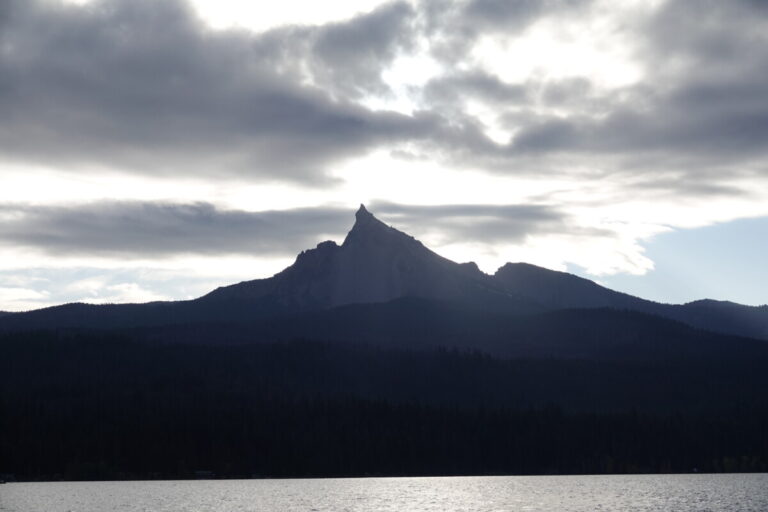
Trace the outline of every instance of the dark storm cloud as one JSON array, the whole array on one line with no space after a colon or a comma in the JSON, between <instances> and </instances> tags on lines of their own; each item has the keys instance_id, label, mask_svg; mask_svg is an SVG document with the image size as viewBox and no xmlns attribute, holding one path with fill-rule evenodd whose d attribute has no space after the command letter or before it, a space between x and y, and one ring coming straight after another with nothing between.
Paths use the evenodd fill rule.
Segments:
<instances>
[{"instance_id":1,"label":"dark storm cloud","mask_svg":"<svg viewBox=\"0 0 768 512\"><path fill-rule=\"evenodd\" d=\"M4 3L0 50L0 150L4 160L36 161L60 167L117 167L149 174L238 176L268 179L320 181L327 164L388 143L417 139L432 131L437 120L431 115L406 116L391 112L373 112L343 99L333 99L327 90L303 85L298 71L306 60L330 76L317 79L345 83L356 91L375 86L376 73L403 43L402 28L409 9L397 3L347 22L314 29L287 29L259 36L237 31L209 31L180 0L103 0L82 7L39 1Z\"/></svg>"},{"instance_id":2,"label":"dark storm cloud","mask_svg":"<svg viewBox=\"0 0 768 512\"><path fill-rule=\"evenodd\" d=\"M353 210L344 208L320 207L255 212L221 209L209 203L190 203L104 202L67 206L47 206L8 204L0 205L0 245L32 248L56 255L93 255L126 258L165 257L178 254L219 255L232 254L247 254L257 256L293 255L329 237L340 240L354 222ZM530 234L556 230L567 231L569 218L557 209L543 205L509 205L505 206L461 205L419 206L378 202L371 205L371 211L382 219L400 229L418 234L426 228L439 228L444 240L489 243L501 241L515 242Z\"/></svg>"},{"instance_id":3,"label":"dark storm cloud","mask_svg":"<svg viewBox=\"0 0 768 512\"><path fill-rule=\"evenodd\" d=\"M590 4L592 0L467 0L463 1L449 0L425 0L421 1L423 31L430 40L433 54L450 65L456 64L465 58L480 37L501 34L508 36L520 33L528 26L542 17L571 13L579 7Z\"/></svg>"},{"instance_id":4,"label":"dark storm cloud","mask_svg":"<svg viewBox=\"0 0 768 512\"><path fill-rule=\"evenodd\" d=\"M661 163L664 173L670 165L679 169L688 168L691 179L705 178L708 174L721 177L723 172L736 176L746 165L768 157L768 97L765 86L768 79L768 4L744 1L722 2L676 0L668 3L643 26L642 48L650 73L642 84L631 89L632 101L614 104L602 117L577 116L538 118L522 125L510 148L510 154L528 154L579 153L590 156L614 155L636 162ZM627 166L629 172L640 172L636 166Z\"/></svg>"},{"instance_id":5,"label":"dark storm cloud","mask_svg":"<svg viewBox=\"0 0 768 512\"><path fill-rule=\"evenodd\" d=\"M540 12L543 7L542 3L536 0L474 0L467 3L463 10L463 14L473 22L479 22L486 26L491 26L506 25L512 22L519 23L523 23Z\"/></svg>"},{"instance_id":6,"label":"dark storm cloud","mask_svg":"<svg viewBox=\"0 0 768 512\"><path fill-rule=\"evenodd\" d=\"M485 102L495 104L503 104L507 106L519 104L529 99L529 90L525 85L506 83L499 78L483 70L468 71L451 73L431 81L425 85L423 93L426 101L443 106L461 108L464 100L468 98L479 99Z\"/></svg>"},{"instance_id":7,"label":"dark storm cloud","mask_svg":"<svg viewBox=\"0 0 768 512\"><path fill-rule=\"evenodd\" d=\"M670 0L646 20L627 20L646 73L639 84L608 90L581 78L559 80L531 77L520 83L504 83L493 69L482 69L470 53L481 37L513 37L540 20L591 16L589 0L491 0L395 2L346 21L311 27L286 27L259 34L242 31L212 31L198 20L182 0L99 0L82 7L41 0L0 2L0 158L6 161L37 162L64 169L117 169L154 175L281 180L317 184L329 179L328 169L339 162L384 147L447 165L518 175L568 175L575 168L592 167L666 183L688 193L733 189L722 181L756 172L763 177L768 149L768 7L760 1ZM427 42L430 53L447 68L418 91L423 104L413 115L367 109L358 100L391 94L381 73L400 56ZM485 105L514 135L508 144L488 138L486 125L466 109L470 103ZM671 171L677 171L681 179L665 181Z\"/></svg>"},{"instance_id":8,"label":"dark storm cloud","mask_svg":"<svg viewBox=\"0 0 768 512\"><path fill-rule=\"evenodd\" d=\"M402 3L393 3L384 6L367 15L342 23L332 23L310 31L312 57L309 61L315 79L329 89L353 96L362 96L373 93L386 94L389 90L382 80L381 74L386 65L390 63L400 54L412 49L415 43L416 33L414 25L415 12L410 5Z\"/></svg>"},{"instance_id":9,"label":"dark storm cloud","mask_svg":"<svg viewBox=\"0 0 768 512\"><path fill-rule=\"evenodd\" d=\"M592 0L471 0L463 4L461 12L467 24L483 29L509 30L521 28L540 17L564 12L588 5Z\"/></svg>"},{"instance_id":10,"label":"dark storm cloud","mask_svg":"<svg viewBox=\"0 0 768 512\"><path fill-rule=\"evenodd\" d=\"M488 70L453 72L432 79L423 90L425 99L465 130L449 144L441 140L443 161L505 174L532 175L575 175L574 167L595 169L591 178L625 176L621 182L692 196L744 194L742 187L730 183L737 179L768 179L768 97L765 86L768 81L768 2L741 0L730 2L687 0L670 0L644 20L632 20L633 47L646 73L637 84L611 89L601 88L583 77L557 81L530 79L520 84L505 84ZM480 35L506 23L508 35L523 29L543 16L588 14L588 2L534 3L489 1L454 4L433 16L445 27L452 27L456 42L444 58L455 58ZM482 103L497 115L497 120L514 134L509 144L494 143L485 136L484 126L463 107L470 101Z\"/></svg>"},{"instance_id":11,"label":"dark storm cloud","mask_svg":"<svg viewBox=\"0 0 768 512\"><path fill-rule=\"evenodd\" d=\"M596 120L576 117L565 118L555 117L527 124L516 136L511 147L512 151L548 153L568 151L594 154L609 153L641 156L643 152L666 152L671 159L676 156L687 156L706 164L726 163L755 156L765 156L768 139L768 106L756 98L749 89L738 99L739 87L712 83L712 89L706 91L702 84L683 85L675 92L659 100L651 111L628 108L617 109L603 119Z\"/></svg>"}]
</instances>

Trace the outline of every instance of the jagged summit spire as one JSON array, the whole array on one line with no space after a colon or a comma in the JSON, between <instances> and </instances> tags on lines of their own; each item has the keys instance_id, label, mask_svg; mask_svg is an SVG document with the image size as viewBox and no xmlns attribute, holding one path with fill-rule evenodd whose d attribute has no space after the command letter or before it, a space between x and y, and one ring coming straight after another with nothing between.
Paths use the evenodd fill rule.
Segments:
<instances>
[{"instance_id":1,"label":"jagged summit spire","mask_svg":"<svg viewBox=\"0 0 768 512\"><path fill-rule=\"evenodd\" d=\"M352 228L372 225L376 225L387 226L377 218L366 208L364 204L360 204L360 206L355 214L356 223Z\"/></svg>"},{"instance_id":2,"label":"jagged summit spire","mask_svg":"<svg viewBox=\"0 0 768 512\"><path fill-rule=\"evenodd\" d=\"M379 225L384 226L386 225L379 220L370 212L366 208L362 203L359 208L355 214L356 221L352 229L353 230L359 229L365 227Z\"/></svg>"},{"instance_id":3,"label":"jagged summit spire","mask_svg":"<svg viewBox=\"0 0 768 512\"><path fill-rule=\"evenodd\" d=\"M369 240L373 238L379 241L381 236L388 237L392 236L396 234L403 236L407 236L392 228L377 218L361 204L355 215L356 220L352 228L349 232L345 240L343 245L347 245L351 241L356 239L360 240L364 239Z\"/></svg>"},{"instance_id":4,"label":"jagged summit spire","mask_svg":"<svg viewBox=\"0 0 768 512\"><path fill-rule=\"evenodd\" d=\"M374 216L366 209L365 205L361 203L360 206L355 215L358 220L362 217L370 216Z\"/></svg>"}]
</instances>

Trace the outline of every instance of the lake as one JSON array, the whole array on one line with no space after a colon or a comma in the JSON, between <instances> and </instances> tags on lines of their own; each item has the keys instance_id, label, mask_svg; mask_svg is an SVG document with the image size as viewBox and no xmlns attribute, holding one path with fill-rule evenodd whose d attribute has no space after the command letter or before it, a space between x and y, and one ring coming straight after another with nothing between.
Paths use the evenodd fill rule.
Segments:
<instances>
[{"instance_id":1,"label":"lake","mask_svg":"<svg viewBox=\"0 0 768 512\"><path fill-rule=\"evenodd\" d=\"M538 476L481 477L437 477L258 480L12 483L0 485L0 510L14 512L126 512L323 511L464 511L468 512L493 511L590 511L662 511L666 512L709 511L748 511L763 512L768 510L768 474L698 474L690 475Z\"/></svg>"}]
</instances>

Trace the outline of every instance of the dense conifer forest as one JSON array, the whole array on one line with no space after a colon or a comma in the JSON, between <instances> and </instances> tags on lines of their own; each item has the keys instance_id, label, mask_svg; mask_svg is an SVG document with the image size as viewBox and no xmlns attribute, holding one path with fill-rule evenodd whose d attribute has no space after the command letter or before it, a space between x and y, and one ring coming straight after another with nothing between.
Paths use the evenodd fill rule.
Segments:
<instances>
[{"instance_id":1,"label":"dense conifer forest","mask_svg":"<svg viewBox=\"0 0 768 512\"><path fill-rule=\"evenodd\" d=\"M300 340L225 344L168 342L159 335L124 331L59 330L3 334L0 340L0 472L22 480L85 479L192 478L198 474L231 477L595 473L768 471L768 413L765 360L745 359L723 365L712 359L633 362L598 362L576 359L492 357L482 352L440 348L412 350L363 344Z\"/></svg>"}]
</instances>

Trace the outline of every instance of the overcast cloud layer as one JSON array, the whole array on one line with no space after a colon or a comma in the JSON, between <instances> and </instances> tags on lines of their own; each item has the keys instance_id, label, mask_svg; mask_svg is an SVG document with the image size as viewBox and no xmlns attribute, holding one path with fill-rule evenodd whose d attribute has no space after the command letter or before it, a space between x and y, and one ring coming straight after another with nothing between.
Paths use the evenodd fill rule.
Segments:
<instances>
[{"instance_id":1,"label":"overcast cloud layer","mask_svg":"<svg viewBox=\"0 0 768 512\"><path fill-rule=\"evenodd\" d=\"M81 6L36 0L6 0L0 22L0 113L0 148L4 160L40 162L74 171L98 168L153 175L200 175L220 179L235 176L256 180L322 181L335 163L376 149L407 145L423 158L517 174L539 172L543 166L529 164L532 157L547 161L550 174L569 172L556 157L590 158L611 171L643 171L651 181L655 170L678 173L691 181L719 184L736 174L755 173L764 177L768 135L768 109L764 89L768 73L768 10L762 2L739 0L733 2L673 0L639 20L626 20L634 32L636 57L647 73L639 83L605 91L584 80L548 81L531 77L518 83L503 82L492 70L478 65L471 53L480 37L513 37L542 18L565 18L589 15L589 1L503 2L495 1L392 3L350 20L317 27L284 28L261 34L238 31L211 31L182 0L102 0ZM381 74L398 58L426 44L432 57L444 66L417 94L420 98L411 114L365 108L363 98L393 94ZM511 136L505 143L487 137L484 123L465 108L471 101L492 109Z\"/></svg>"},{"instance_id":2,"label":"overcast cloud layer","mask_svg":"<svg viewBox=\"0 0 768 512\"><path fill-rule=\"evenodd\" d=\"M55 256L96 255L131 258L192 254L216 255L237 254L256 254L289 257L324 240L323 235L340 241L351 227L353 218L349 209L328 207L255 212L219 209L210 203L179 204L127 202L103 202L93 204L74 206L39 206L0 204L0 244L35 249ZM374 202L373 207L382 219L389 220L410 232L423 232L425 227L436 228L450 238L481 242L497 239L518 241L525 237L542 232L569 232L573 229L565 215L553 208L543 205L481 205L413 206Z\"/></svg>"},{"instance_id":3,"label":"overcast cloud layer","mask_svg":"<svg viewBox=\"0 0 768 512\"><path fill-rule=\"evenodd\" d=\"M648 272L654 264L643 256L642 241L658 232L768 214L768 3L755 0L685 0L612 2L595 0L435 0L388 2L367 13L320 25L287 25L260 32L238 29L213 30L184 0L93 0L84 4L49 0L5 0L0 3L0 174L55 176L85 184L110 175L99 200L83 203L62 194L55 201L39 199L33 187L25 197L0 197L0 258L9 261L20 251L41 255L34 266L56 268L54 257L101 259L105 262L136 259L162 261L184 256L286 258L326 237L340 239L349 225L353 205L365 200L377 216L455 255L473 248L494 262L522 258L560 268L571 263L595 274ZM144 180L148 191L158 182L201 183L219 194L148 201L119 187L125 178ZM231 201L243 187L280 186L283 195L266 208ZM41 292L31 278L18 286L0 279L0 310ZM386 176L391 164L393 182L386 192L350 186ZM473 193L467 185L474 177L499 184ZM427 167L440 176L425 185L421 175ZM175 297L174 287L144 296ZM370 168L372 155L385 159L384 168Z\"/></svg>"}]
</instances>

